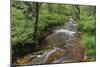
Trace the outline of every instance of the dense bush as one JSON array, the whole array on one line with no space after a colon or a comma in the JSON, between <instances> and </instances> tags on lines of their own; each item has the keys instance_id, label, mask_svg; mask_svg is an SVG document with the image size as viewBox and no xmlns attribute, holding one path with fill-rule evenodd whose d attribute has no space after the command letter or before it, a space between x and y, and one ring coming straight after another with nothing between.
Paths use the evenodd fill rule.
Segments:
<instances>
[{"instance_id":1,"label":"dense bush","mask_svg":"<svg viewBox=\"0 0 100 67\"><path fill-rule=\"evenodd\" d=\"M12 15L13 19L12 20L12 24L11 22L12 26L11 30L12 32L12 47L18 50L20 50L20 47L21 49L23 45L23 47L27 45L25 44L33 44L32 47L33 45L36 46L32 43L34 43L32 34L34 30L33 27L34 29L34 21L29 19L26 18L28 17L25 17L24 13L20 10L14 7L12 7L12 12L13 10ZM50 29L52 26L61 25L63 24L65 20L64 15L52 14L49 13L45 11L46 12L40 13L39 17L38 30L38 31L42 32L40 31L43 31L49 27Z\"/></svg>"},{"instance_id":2,"label":"dense bush","mask_svg":"<svg viewBox=\"0 0 100 67\"><path fill-rule=\"evenodd\" d=\"M58 26L64 24L65 22L65 16L64 15L60 15L55 13L56 14L51 14L45 11L41 13L40 12L39 19L40 17L39 22L39 29L41 30L45 30L48 26L49 28L53 26L57 26L58 24Z\"/></svg>"},{"instance_id":3,"label":"dense bush","mask_svg":"<svg viewBox=\"0 0 100 67\"><path fill-rule=\"evenodd\" d=\"M96 23L96 22L94 17L92 16L81 16L81 18L79 19L81 19L78 24L78 26L79 30L87 33L95 34L96 28L95 30L96 26L95 27Z\"/></svg>"},{"instance_id":4,"label":"dense bush","mask_svg":"<svg viewBox=\"0 0 100 67\"><path fill-rule=\"evenodd\" d=\"M19 44L19 43L23 44L28 42L32 42L32 37L30 37L30 34L33 30L32 25L32 21L30 20L26 20L26 19L23 13L19 10L13 7L12 8L13 13L12 11L12 18L13 16L12 20L12 24L11 22L12 26L11 30L12 32L12 45L15 46Z\"/></svg>"},{"instance_id":5,"label":"dense bush","mask_svg":"<svg viewBox=\"0 0 100 67\"><path fill-rule=\"evenodd\" d=\"M85 51L87 56L94 56L95 58L96 54L96 39L95 35L85 34L83 36L83 41L86 47L86 50Z\"/></svg>"}]
</instances>

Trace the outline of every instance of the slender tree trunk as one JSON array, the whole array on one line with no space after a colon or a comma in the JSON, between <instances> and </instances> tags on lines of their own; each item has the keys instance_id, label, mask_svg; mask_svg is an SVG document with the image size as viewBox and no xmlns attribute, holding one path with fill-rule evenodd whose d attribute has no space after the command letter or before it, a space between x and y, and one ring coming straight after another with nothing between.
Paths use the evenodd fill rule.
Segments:
<instances>
[{"instance_id":1,"label":"slender tree trunk","mask_svg":"<svg viewBox=\"0 0 100 67\"><path fill-rule=\"evenodd\" d=\"M94 9L93 16L97 15L96 14L96 6L92 7L94 8L93 11Z\"/></svg>"},{"instance_id":2,"label":"slender tree trunk","mask_svg":"<svg viewBox=\"0 0 100 67\"><path fill-rule=\"evenodd\" d=\"M94 16L95 16L96 11L96 7L94 6L91 7L90 5L88 9L89 13L88 13L91 17L91 15Z\"/></svg>"},{"instance_id":3,"label":"slender tree trunk","mask_svg":"<svg viewBox=\"0 0 100 67\"><path fill-rule=\"evenodd\" d=\"M53 13L52 8L52 4L48 3L47 5L48 9L48 12L52 14Z\"/></svg>"},{"instance_id":4,"label":"slender tree trunk","mask_svg":"<svg viewBox=\"0 0 100 67\"><path fill-rule=\"evenodd\" d=\"M80 21L80 9L78 5L75 5L75 7L77 10L77 17Z\"/></svg>"},{"instance_id":5,"label":"slender tree trunk","mask_svg":"<svg viewBox=\"0 0 100 67\"><path fill-rule=\"evenodd\" d=\"M81 20L80 19L80 7L77 5L73 5L73 7L77 10L76 15L77 19Z\"/></svg>"},{"instance_id":6,"label":"slender tree trunk","mask_svg":"<svg viewBox=\"0 0 100 67\"><path fill-rule=\"evenodd\" d=\"M40 3L36 2L36 19L34 25L34 36L33 37L35 41L35 44L39 43L38 42L37 35L38 37L37 33L38 34L37 32L38 28L38 21L39 17L38 19L39 13L39 4Z\"/></svg>"},{"instance_id":7,"label":"slender tree trunk","mask_svg":"<svg viewBox=\"0 0 100 67\"><path fill-rule=\"evenodd\" d=\"M61 12L61 7L59 3L58 5L58 13L60 16Z\"/></svg>"}]
</instances>

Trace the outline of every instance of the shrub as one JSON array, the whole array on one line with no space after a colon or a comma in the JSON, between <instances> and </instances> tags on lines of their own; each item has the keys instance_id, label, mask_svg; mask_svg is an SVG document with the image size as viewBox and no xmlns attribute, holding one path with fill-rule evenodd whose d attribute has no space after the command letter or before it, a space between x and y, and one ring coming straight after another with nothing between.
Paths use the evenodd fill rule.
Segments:
<instances>
[{"instance_id":1,"label":"shrub","mask_svg":"<svg viewBox=\"0 0 100 67\"><path fill-rule=\"evenodd\" d=\"M95 35L88 34L84 34L83 37L83 41L86 47L86 55L90 56L94 56L95 58L96 52L96 40Z\"/></svg>"},{"instance_id":2,"label":"shrub","mask_svg":"<svg viewBox=\"0 0 100 67\"><path fill-rule=\"evenodd\" d=\"M33 31L32 26L32 21L28 20L26 20L24 15L20 10L16 10L18 9L12 7L12 12L13 10L12 15L13 19L12 17L12 24L11 22L12 26L11 30L12 32L12 46L15 46L19 44L17 43L21 43L32 42L32 36L31 38L29 34Z\"/></svg>"},{"instance_id":3,"label":"shrub","mask_svg":"<svg viewBox=\"0 0 100 67\"><path fill-rule=\"evenodd\" d=\"M96 28L96 22L94 17L92 16L83 16L85 15L81 16L80 20L78 24L78 29L81 31L88 33L90 32L91 34L95 34Z\"/></svg>"},{"instance_id":4,"label":"shrub","mask_svg":"<svg viewBox=\"0 0 100 67\"><path fill-rule=\"evenodd\" d=\"M64 24L65 20L64 21L65 17L64 15L52 14L49 13L45 11L44 10L41 14L40 12L39 21L39 29L42 30L47 29L45 28L50 27Z\"/></svg>"}]
</instances>

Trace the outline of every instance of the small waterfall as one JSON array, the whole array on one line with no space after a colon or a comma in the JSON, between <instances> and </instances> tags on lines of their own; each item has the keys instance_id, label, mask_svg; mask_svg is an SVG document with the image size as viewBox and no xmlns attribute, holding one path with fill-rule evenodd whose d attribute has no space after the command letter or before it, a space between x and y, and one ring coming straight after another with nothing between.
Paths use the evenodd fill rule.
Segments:
<instances>
[{"instance_id":1,"label":"small waterfall","mask_svg":"<svg viewBox=\"0 0 100 67\"><path fill-rule=\"evenodd\" d=\"M70 41L72 41L75 37L75 36L78 32L77 31L77 27L76 23L73 19L69 19L68 22L65 23L63 27L63 28L58 29L54 31L54 33L50 36L47 37L47 39L49 42L49 44L56 45L67 44L64 46L68 45L67 46L69 45L70 47L69 43L70 45Z\"/></svg>"},{"instance_id":2,"label":"small waterfall","mask_svg":"<svg viewBox=\"0 0 100 67\"><path fill-rule=\"evenodd\" d=\"M71 19L72 20L70 20L66 23L65 24L64 28L55 30L54 33L46 38L48 45L51 45L53 47L63 49L65 51L64 55L59 58L54 60L55 61L49 62L52 63L60 63L64 61L68 62L72 62L81 61L82 57L83 59L84 53L82 53L84 50L80 48L84 48L79 44L81 43L77 43L78 41L77 42L78 38L77 37L79 36L80 32L77 32L77 25L75 21ZM49 58L47 59L51 59L50 56L46 56ZM57 53L57 51L53 52L55 53ZM54 53L51 53L51 57L52 57L52 54ZM48 60L47 63L49 63ZM55 50L54 48L53 51ZM59 56L54 56L57 57ZM58 51L60 51L59 49ZM47 54L49 54L50 55L50 53ZM63 54L62 52L61 54Z\"/></svg>"},{"instance_id":3,"label":"small waterfall","mask_svg":"<svg viewBox=\"0 0 100 67\"><path fill-rule=\"evenodd\" d=\"M79 45L81 44L79 43L80 44L76 43L77 41L78 43L77 39L76 42L75 42L76 35L78 35L77 32L78 34L77 29L77 25L75 21L74 20L70 20L66 23L65 24L63 29L61 26L61 28L54 30L54 33L48 36L47 36L45 40L46 40L46 44L50 46L52 46L50 47L54 49L52 49L48 52L44 52L43 56L39 57L41 58L37 58L35 59L41 60L43 60L35 63L36 60L32 60L35 61L31 63L33 64L37 64L40 63L38 64L53 63L63 63L64 61L68 62L72 62L81 61L81 60L83 57L84 53L82 53L83 51L83 49L79 49L83 47Z\"/></svg>"},{"instance_id":4,"label":"small waterfall","mask_svg":"<svg viewBox=\"0 0 100 67\"><path fill-rule=\"evenodd\" d=\"M56 30L56 33L55 31L54 35L64 38L69 39L67 38L73 37L74 37L74 36L76 32L65 30L67 29L59 29L61 30Z\"/></svg>"},{"instance_id":5,"label":"small waterfall","mask_svg":"<svg viewBox=\"0 0 100 67\"><path fill-rule=\"evenodd\" d=\"M64 28L70 31L75 31L76 33L77 29L77 25L76 21L72 20L74 19L69 19L65 24Z\"/></svg>"}]
</instances>

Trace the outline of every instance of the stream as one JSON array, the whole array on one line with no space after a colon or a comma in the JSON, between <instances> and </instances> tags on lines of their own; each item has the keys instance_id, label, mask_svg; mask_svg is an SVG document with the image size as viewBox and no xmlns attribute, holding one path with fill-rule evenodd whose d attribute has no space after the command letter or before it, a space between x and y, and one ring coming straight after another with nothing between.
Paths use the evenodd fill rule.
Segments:
<instances>
[{"instance_id":1,"label":"stream","mask_svg":"<svg viewBox=\"0 0 100 67\"><path fill-rule=\"evenodd\" d=\"M20 65L25 65L23 64L28 65L40 64L44 64L59 63L63 63L76 62L80 62L84 60L84 48L81 43L81 32L78 32L77 27L77 23L72 19L69 20L64 24L65 25L55 29L51 35L49 35L45 38L46 44L46 46L49 46L49 48L43 48L47 50L43 50L39 51L39 53L30 54L27 56L25 56L22 58L17 59L16 64L17 66L17 64Z\"/></svg>"}]
</instances>

